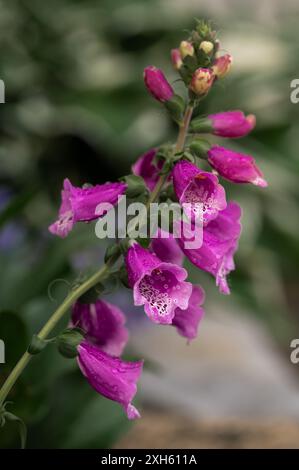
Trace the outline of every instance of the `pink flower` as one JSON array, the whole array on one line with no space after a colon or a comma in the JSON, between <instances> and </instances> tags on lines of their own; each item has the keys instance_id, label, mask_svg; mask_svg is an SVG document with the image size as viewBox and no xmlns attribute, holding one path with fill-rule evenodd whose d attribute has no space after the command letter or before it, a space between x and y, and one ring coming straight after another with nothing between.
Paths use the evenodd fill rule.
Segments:
<instances>
[{"instance_id":1,"label":"pink flower","mask_svg":"<svg viewBox=\"0 0 299 470\"><path fill-rule=\"evenodd\" d=\"M184 255L181 250L176 240L172 234L165 231L159 228L157 234L152 240L151 245L151 249L158 257L162 261L168 263L172 263L177 265L182 266L183 262Z\"/></svg>"},{"instance_id":2,"label":"pink flower","mask_svg":"<svg viewBox=\"0 0 299 470\"><path fill-rule=\"evenodd\" d=\"M222 78L226 76L230 70L232 63L233 59L231 55L230 54L226 54L216 59L212 67L212 69L214 73L217 78Z\"/></svg>"},{"instance_id":3,"label":"pink flower","mask_svg":"<svg viewBox=\"0 0 299 470\"><path fill-rule=\"evenodd\" d=\"M97 346L108 354L114 356L120 356L128 340L128 331L124 326L126 319L123 313L118 307L103 300L98 300L94 303L87 304L77 301L73 307L72 312L71 326L80 328L85 332L87 341Z\"/></svg>"},{"instance_id":4,"label":"pink flower","mask_svg":"<svg viewBox=\"0 0 299 470\"><path fill-rule=\"evenodd\" d=\"M204 314L204 309L200 306L204 303L205 295L203 289L199 286L193 285L192 293L189 302L187 310L182 310L178 307L175 311L175 315L172 322L172 326L176 326L178 332L181 336L185 337L190 341L196 338L199 324Z\"/></svg>"},{"instance_id":5,"label":"pink flower","mask_svg":"<svg viewBox=\"0 0 299 470\"><path fill-rule=\"evenodd\" d=\"M185 249L184 244L184 237L178 240L181 247L185 254L192 263L201 269L210 273L216 278L216 284L222 293L226 294L230 293L226 278L229 273L235 268L233 256L236 251L238 246L238 242L241 232L241 223L240 225L241 210L238 204L234 202L229 202L227 206L223 211L219 212L218 217L210 222L205 228L203 234L203 242L201 247L197 249Z\"/></svg>"},{"instance_id":6,"label":"pink flower","mask_svg":"<svg viewBox=\"0 0 299 470\"><path fill-rule=\"evenodd\" d=\"M67 236L76 222L88 222L103 216L105 212L101 213L96 212L97 206L101 203L109 203L113 205L117 204L119 195L120 196L125 192L127 185L124 183L108 183L86 188L80 188L73 186L69 180L65 178L62 192L61 194L62 200L59 212L58 220L49 226L49 230L52 234L57 235L63 238Z\"/></svg>"},{"instance_id":7,"label":"pink flower","mask_svg":"<svg viewBox=\"0 0 299 470\"><path fill-rule=\"evenodd\" d=\"M235 183L251 183L258 186L265 187L268 185L266 181L263 177L263 174L257 166L253 157L252 156L243 154L215 145L211 147L208 153L208 161L213 168L224 178Z\"/></svg>"},{"instance_id":8,"label":"pink flower","mask_svg":"<svg viewBox=\"0 0 299 470\"><path fill-rule=\"evenodd\" d=\"M190 162L181 159L175 166L173 170L173 182L175 192L180 204L190 204L190 210L188 207L184 208L186 213L190 218L198 214L199 207L198 204L202 204L203 224L205 225L211 220L217 217L218 211L223 210L226 206L226 201L224 188L219 184L217 176L211 173L203 171Z\"/></svg>"},{"instance_id":9,"label":"pink flower","mask_svg":"<svg viewBox=\"0 0 299 470\"><path fill-rule=\"evenodd\" d=\"M144 74L144 81L146 86L148 90L155 99L161 102L169 101L173 96L174 92L171 86L165 77L162 71L153 66L145 67Z\"/></svg>"},{"instance_id":10,"label":"pink flower","mask_svg":"<svg viewBox=\"0 0 299 470\"><path fill-rule=\"evenodd\" d=\"M215 77L215 76L212 70L207 68L198 68L194 73L191 80L190 84L190 88L192 92L199 96L203 96L208 93L208 92L213 84Z\"/></svg>"},{"instance_id":11,"label":"pink flower","mask_svg":"<svg viewBox=\"0 0 299 470\"><path fill-rule=\"evenodd\" d=\"M162 262L158 257L142 247L135 242L127 252L125 260L128 275L129 285L133 288L134 300L134 305L144 305L145 312L154 323L171 324L177 307L183 310L187 309L192 290L192 285L188 282L184 282L188 274L186 270L171 263Z\"/></svg>"},{"instance_id":12,"label":"pink flower","mask_svg":"<svg viewBox=\"0 0 299 470\"><path fill-rule=\"evenodd\" d=\"M98 393L109 399L120 403L126 412L129 419L135 419L141 417L138 411L131 403L137 391L137 382L141 374L143 365L143 361L129 362L110 356L96 346L90 344L86 341L82 341L78 347L78 355L77 359L79 367L89 383Z\"/></svg>"},{"instance_id":13,"label":"pink flower","mask_svg":"<svg viewBox=\"0 0 299 470\"><path fill-rule=\"evenodd\" d=\"M152 191L156 185L159 179L159 173L162 169L163 163L160 159L158 162L154 162L157 151L156 149L151 149L139 157L137 161L132 165L132 171L135 175L140 176L143 178L149 190Z\"/></svg>"},{"instance_id":14,"label":"pink flower","mask_svg":"<svg viewBox=\"0 0 299 470\"><path fill-rule=\"evenodd\" d=\"M255 128L256 120L254 115L245 116L242 111L237 110L235 111L231 111L208 115L208 119L211 123L212 129L213 134L223 137L233 138L237 138L245 136Z\"/></svg>"},{"instance_id":15,"label":"pink flower","mask_svg":"<svg viewBox=\"0 0 299 470\"><path fill-rule=\"evenodd\" d=\"M171 58L174 69L179 70L183 63L180 51L178 48L171 50Z\"/></svg>"}]
</instances>

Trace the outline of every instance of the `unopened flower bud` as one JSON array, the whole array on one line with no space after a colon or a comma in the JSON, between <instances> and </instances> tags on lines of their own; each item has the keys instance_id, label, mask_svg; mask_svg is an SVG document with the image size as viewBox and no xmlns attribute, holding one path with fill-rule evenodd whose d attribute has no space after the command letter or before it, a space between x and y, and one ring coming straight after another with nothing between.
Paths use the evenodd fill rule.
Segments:
<instances>
[{"instance_id":1,"label":"unopened flower bud","mask_svg":"<svg viewBox=\"0 0 299 470\"><path fill-rule=\"evenodd\" d=\"M202 41L199 47L202 50L207 54L209 54L213 51L214 47L213 43L209 41Z\"/></svg>"},{"instance_id":2,"label":"unopened flower bud","mask_svg":"<svg viewBox=\"0 0 299 470\"><path fill-rule=\"evenodd\" d=\"M214 73L217 78L222 78L227 75L231 67L233 58L230 54L226 54L216 59L213 66L212 67Z\"/></svg>"},{"instance_id":3,"label":"unopened flower bud","mask_svg":"<svg viewBox=\"0 0 299 470\"><path fill-rule=\"evenodd\" d=\"M170 100L174 94L174 92L171 86L165 77L162 71L153 66L145 67L144 74L144 81L146 86L148 90L154 98L161 102L164 102Z\"/></svg>"},{"instance_id":4,"label":"unopened flower bud","mask_svg":"<svg viewBox=\"0 0 299 470\"><path fill-rule=\"evenodd\" d=\"M84 340L84 336L83 331L79 328L68 328L58 335L56 339L57 346L59 351L64 357L69 358L75 358L78 354L78 347L80 343Z\"/></svg>"},{"instance_id":5,"label":"unopened flower bud","mask_svg":"<svg viewBox=\"0 0 299 470\"><path fill-rule=\"evenodd\" d=\"M256 120L254 115L250 115L246 116L242 111L238 110L229 111L213 114L211 114L204 118L200 117L193 119L190 125L190 130L193 132L208 132L222 137L235 138L246 136L255 126Z\"/></svg>"},{"instance_id":6,"label":"unopened flower bud","mask_svg":"<svg viewBox=\"0 0 299 470\"><path fill-rule=\"evenodd\" d=\"M184 58L187 56L193 56L194 54L194 48L192 44L188 41L182 41L179 48L181 55L182 58Z\"/></svg>"},{"instance_id":7,"label":"unopened flower bud","mask_svg":"<svg viewBox=\"0 0 299 470\"><path fill-rule=\"evenodd\" d=\"M201 96L207 94L212 85L215 78L214 74L212 70L207 68L198 68L194 73L191 80L190 87L190 88L196 95Z\"/></svg>"},{"instance_id":8,"label":"unopened flower bud","mask_svg":"<svg viewBox=\"0 0 299 470\"><path fill-rule=\"evenodd\" d=\"M179 70L183 63L180 51L178 48L171 50L171 58L174 69Z\"/></svg>"},{"instance_id":9,"label":"unopened flower bud","mask_svg":"<svg viewBox=\"0 0 299 470\"><path fill-rule=\"evenodd\" d=\"M193 140L190 145L190 149L193 154L200 158L207 158L207 154L211 147L211 145L207 140L198 138Z\"/></svg>"}]
</instances>

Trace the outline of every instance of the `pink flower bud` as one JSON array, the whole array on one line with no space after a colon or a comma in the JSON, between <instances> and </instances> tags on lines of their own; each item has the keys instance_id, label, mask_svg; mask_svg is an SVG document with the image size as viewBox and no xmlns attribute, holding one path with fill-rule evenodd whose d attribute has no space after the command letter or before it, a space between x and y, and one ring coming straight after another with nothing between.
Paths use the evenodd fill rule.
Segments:
<instances>
[{"instance_id":1,"label":"pink flower bud","mask_svg":"<svg viewBox=\"0 0 299 470\"><path fill-rule=\"evenodd\" d=\"M180 51L178 48L171 50L171 58L173 66L175 70L179 70L183 63Z\"/></svg>"},{"instance_id":2,"label":"pink flower bud","mask_svg":"<svg viewBox=\"0 0 299 470\"><path fill-rule=\"evenodd\" d=\"M242 111L237 110L235 111L230 111L214 114L209 115L208 118L212 124L212 130L213 134L223 137L233 138L237 138L242 137L248 134L254 128L256 123L256 119L254 115L245 116Z\"/></svg>"},{"instance_id":3,"label":"pink flower bud","mask_svg":"<svg viewBox=\"0 0 299 470\"><path fill-rule=\"evenodd\" d=\"M217 78L222 78L227 75L231 67L233 59L231 55L230 54L226 54L216 59L213 66L212 67L214 73Z\"/></svg>"},{"instance_id":4,"label":"pink flower bud","mask_svg":"<svg viewBox=\"0 0 299 470\"><path fill-rule=\"evenodd\" d=\"M146 86L148 90L154 98L161 102L169 101L173 96L174 92L171 86L165 77L162 71L153 66L145 67L144 74L144 81Z\"/></svg>"},{"instance_id":5,"label":"pink flower bud","mask_svg":"<svg viewBox=\"0 0 299 470\"><path fill-rule=\"evenodd\" d=\"M190 87L190 88L196 95L201 96L207 94L211 87L214 81L215 77L213 71L207 68L198 68L194 73L191 80Z\"/></svg>"},{"instance_id":6,"label":"pink flower bud","mask_svg":"<svg viewBox=\"0 0 299 470\"><path fill-rule=\"evenodd\" d=\"M182 58L184 58L189 55L189 56L193 56L194 54L194 48L192 44L190 42L186 41L182 41L179 48L181 55Z\"/></svg>"},{"instance_id":7,"label":"pink flower bud","mask_svg":"<svg viewBox=\"0 0 299 470\"><path fill-rule=\"evenodd\" d=\"M268 185L266 181L263 177L263 174L257 166L253 157L249 155L243 154L215 145L208 151L208 161L213 168L224 178L235 183L251 183L257 186L264 187Z\"/></svg>"}]
</instances>

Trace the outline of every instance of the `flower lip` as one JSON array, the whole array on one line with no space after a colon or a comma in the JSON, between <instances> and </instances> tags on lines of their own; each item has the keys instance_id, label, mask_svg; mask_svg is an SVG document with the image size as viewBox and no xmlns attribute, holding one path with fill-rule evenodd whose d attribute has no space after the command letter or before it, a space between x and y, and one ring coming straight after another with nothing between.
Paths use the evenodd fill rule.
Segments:
<instances>
[{"instance_id":1,"label":"flower lip","mask_svg":"<svg viewBox=\"0 0 299 470\"><path fill-rule=\"evenodd\" d=\"M192 289L192 293L189 300L188 307L186 310L182 310L179 308L176 309L174 319L173 317L172 325L176 327L177 330L180 335L186 338L190 341L196 338L199 324L204 314L204 310L202 306L205 300L205 294L203 290L200 285L193 285Z\"/></svg>"}]
</instances>

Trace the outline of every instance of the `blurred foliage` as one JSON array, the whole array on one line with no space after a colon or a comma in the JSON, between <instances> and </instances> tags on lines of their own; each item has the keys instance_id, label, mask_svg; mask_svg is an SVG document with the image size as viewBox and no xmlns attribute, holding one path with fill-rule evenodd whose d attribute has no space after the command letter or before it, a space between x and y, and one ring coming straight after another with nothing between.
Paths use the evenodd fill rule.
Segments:
<instances>
[{"instance_id":1,"label":"blurred foliage","mask_svg":"<svg viewBox=\"0 0 299 470\"><path fill-rule=\"evenodd\" d=\"M128 173L131 164L139 154L152 146L174 138L176 130L164 112L145 92L142 80L143 67L151 63L164 69L172 81L177 80L169 62L169 52L184 36L184 30L192 27L194 17L212 17L220 28L223 47L235 56L235 67L229 78L218 84L200 110L205 113L238 108L257 115L258 129L243 141L224 144L255 155L269 182L269 189L263 190L247 186L226 185L229 195L239 201L244 211L244 228L236 261L237 269L231 277L232 294L230 298L220 297L211 279L192 268L192 279L201 282L207 291L207 312L212 302L254 314L263 321L285 350L299 325L298 308L299 223L298 218L299 186L299 133L298 106L290 103L290 82L298 73L297 10L287 9L273 2L272 16L259 13L260 2L213 2L138 0L133 1L109 0L53 0L49 2L34 0L1 0L0 33L1 58L0 75L6 86L6 104L0 108L0 257L1 272L0 295L0 335L7 343L7 364L0 369L0 383L19 357L30 337L43 323L70 287L64 282L58 282L51 289L55 302L48 295L48 287L54 279L74 280L84 266L100 263L103 251L90 226L77 227L66 240L55 239L47 233L47 226L56 216L62 179L67 175L75 184L104 182ZM29 425L29 447L108 447L127 428L127 422L120 407L96 395L81 378L74 361L64 360L50 347L34 360L11 394L15 410ZM14 424L0 431L0 447L18 446L18 436ZM178 91L182 90L181 84L176 82Z\"/></svg>"}]
</instances>

